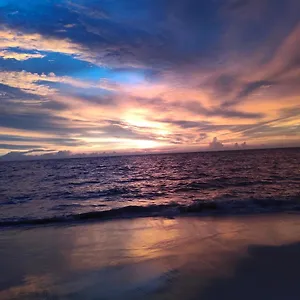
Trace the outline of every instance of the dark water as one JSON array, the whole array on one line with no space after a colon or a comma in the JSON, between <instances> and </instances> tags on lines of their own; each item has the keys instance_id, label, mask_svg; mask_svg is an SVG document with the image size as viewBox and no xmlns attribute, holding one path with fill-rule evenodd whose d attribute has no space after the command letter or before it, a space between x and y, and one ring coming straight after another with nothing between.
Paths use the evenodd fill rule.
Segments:
<instances>
[{"instance_id":1,"label":"dark water","mask_svg":"<svg viewBox=\"0 0 300 300\"><path fill-rule=\"evenodd\" d=\"M252 213L274 211L300 210L300 149L275 149L271 150L263 150L160 155L87 158L79 159L17 162L0 162L0 225L40 224L80 220L157 215L165 215L169 216L192 213L203 214L219 214Z\"/></svg>"}]
</instances>

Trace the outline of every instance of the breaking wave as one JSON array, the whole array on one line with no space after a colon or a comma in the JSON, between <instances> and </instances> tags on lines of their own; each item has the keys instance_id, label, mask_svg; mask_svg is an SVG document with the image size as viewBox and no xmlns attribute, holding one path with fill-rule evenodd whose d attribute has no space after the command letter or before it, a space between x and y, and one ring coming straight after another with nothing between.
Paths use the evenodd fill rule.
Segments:
<instances>
[{"instance_id":1,"label":"breaking wave","mask_svg":"<svg viewBox=\"0 0 300 300\"><path fill-rule=\"evenodd\" d=\"M54 217L37 218L2 219L0 222L0 227L6 227L28 225L44 225L62 223L68 223L96 221L128 218L151 217L161 217L196 216L208 216L227 215L248 214L252 214L282 212L300 212L300 199L296 198L291 199L277 200L271 199L250 199L237 201L235 200L221 200L199 201L189 205L184 205L177 203L172 203L159 205L141 206L129 206L101 211L92 211L83 213L53 216Z\"/></svg>"}]
</instances>

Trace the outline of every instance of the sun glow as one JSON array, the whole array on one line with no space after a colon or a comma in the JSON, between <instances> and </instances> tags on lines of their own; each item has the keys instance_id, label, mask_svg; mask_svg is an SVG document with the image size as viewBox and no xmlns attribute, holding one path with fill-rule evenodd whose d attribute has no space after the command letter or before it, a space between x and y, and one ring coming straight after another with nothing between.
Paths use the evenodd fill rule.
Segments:
<instances>
[{"instance_id":1,"label":"sun glow","mask_svg":"<svg viewBox=\"0 0 300 300\"><path fill-rule=\"evenodd\" d=\"M116 147L118 144L120 147L120 149L146 149L157 148L167 145L164 143L159 141L144 139L129 139L113 137L109 138L85 137L87 138L81 138L82 141L90 144L95 146L96 148L100 148L99 147L103 150L109 150L112 146Z\"/></svg>"},{"instance_id":2,"label":"sun glow","mask_svg":"<svg viewBox=\"0 0 300 300\"><path fill-rule=\"evenodd\" d=\"M156 141L150 140L134 140L133 143L136 148L143 149L147 149L161 147L162 145L161 143Z\"/></svg>"}]
</instances>

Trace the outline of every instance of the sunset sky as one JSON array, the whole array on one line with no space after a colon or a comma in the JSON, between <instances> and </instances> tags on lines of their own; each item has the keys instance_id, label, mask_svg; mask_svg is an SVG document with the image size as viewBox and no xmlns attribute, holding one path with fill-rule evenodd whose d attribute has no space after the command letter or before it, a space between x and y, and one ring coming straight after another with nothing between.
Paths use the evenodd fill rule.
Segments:
<instances>
[{"instance_id":1,"label":"sunset sky","mask_svg":"<svg viewBox=\"0 0 300 300\"><path fill-rule=\"evenodd\" d=\"M167 150L194 150L220 146L231 147L236 143L254 146L300 146L300 0L294 0L0 0L0 155L13 151L29 151L33 153L68 150L75 153L112 151Z\"/></svg>"}]
</instances>

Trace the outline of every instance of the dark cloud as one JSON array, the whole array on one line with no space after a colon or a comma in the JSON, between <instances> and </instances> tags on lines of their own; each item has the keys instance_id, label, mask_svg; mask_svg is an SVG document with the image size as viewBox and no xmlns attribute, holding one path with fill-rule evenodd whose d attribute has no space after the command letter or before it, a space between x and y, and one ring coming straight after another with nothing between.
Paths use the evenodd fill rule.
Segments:
<instances>
[{"instance_id":1,"label":"dark cloud","mask_svg":"<svg viewBox=\"0 0 300 300\"><path fill-rule=\"evenodd\" d=\"M10 135L0 134L0 141L3 142L13 142L11 141L18 142L22 142L37 143L35 144L42 143L46 143L58 145L69 146L76 146L83 145L81 144L83 143L76 139L72 138L68 138L64 137L60 138L55 138L35 137L27 137L14 135ZM28 147L31 148L33 147Z\"/></svg>"},{"instance_id":2,"label":"dark cloud","mask_svg":"<svg viewBox=\"0 0 300 300\"><path fill-rule=\"evenodd\" d=\"M63 132L65 128L63 124L68 120L61 117L54 116L45 112L28 112L6 111L2 111L0 115L0 126L5 127L17 129L31 130L35 131L54 132L58 131L59 132Z\"/></svg>"},{"instance_id":3,"label":"dark cloud","mask_svg":"<svg viewBox=\"0 0 300 300\"><path fill-rule=\"evenodd\" d=\"M187 111L195 115L200 115L208 117L219 117L228 118L251 119L260 119L264 117L264 113L256 113L240 111L233 109L221 106L216 106L209 108L204 107L200 102L196 101L186 101L170 102L166 102L164 99L158 98L145 99L139 98L139 102L144 105L149 105L147 106L157 109L159 113L159 111L177 110L179 109ZM191 123L185 123L186 126L191 126L195 125L193 122Z\"/></svg>"},{"instance_id":4,"label":"dark cloud","mask_svg":"<svg viewBox=\"0 0 300 300\"><path fill-rule=\"evenodd\" d=\"M290 137L295 137L300 136L300 126L297 125L293 126L281 126L275 123L276 126L273 125L274 121L271 121L250 126L246 129L240 131L241 134L246 138L262 138L277 137L282 138L283 136Z\"/></svg>"},{"instance_id":5,"label":"dark cloud","mask_svg":"<svg viewBox=\"0 0 300 300\"><path fill-rule=\"evenodd\" d=\"M206 114L208 116L219 116L227 118L231 118L250 119L260 119L264 117L264 114L262 113L256 113L246 112L234 110L228 110L216 109L211 111Z\"/></svg>"},{"instance_id":6,"label":"dark cloud","mask_svg":"<svg viewBox=\"0 0 300 300\"><path fill-rule=\"evenodd\" d=\"M33 148L38 148L42 146L36 145L22 145L8 144L4 144L0 143L0 149L17 150L25 150Z\"/></svg>"},{"instance_id":7,"label":"dark cloud","mask_svg":"<svg viewBox=\"0 0 300 300\"><path fill-rule=\"evenodd\" d=\"M180 127L184 129L195 128L201 128L206 127L211 125L211 123L203 121L198 121L200 122L194 121L179 120L165 119L158 119L157 121L161 122L166 123L172 124Z\"/></svg>"},{"instance_id":8,"label":"dark cloud","mask_svg":"<svg viewBox=\"0 0 300 300\"><path fill-rule=\"evenodd\" d=\"M230 125L225 124L221 124L217 125L209 122L201 122L203 121L196 122L180 120L163 119L158 121L178 126L184 129L196 129L204 132L200 138L196 139L198 143L199 142L207 138L207 133L215 133L221 130L229 131L233 134L239 134L242 138L246 139L255 138L267 138L279 136L294 137L300 135L300 128L298 125L292 126L278 126L280 125L273 126L278 122L287 120L291 117L285 109L285 115L284 117L264 122L260 122L256 124ZM192 135L186 140L182 140L182 135L179 135L175 138L179 141L184 142L190 141L195 137ZM216 147L218 140L214 140L212 146ZM300 114L298 110L299 116Z\"/></svg>"},{"instance_id":9,"label":"dark cloud","mask_svg":"<svg viewBox=\"0 0 300 300\"><path fill-rule=\"evenodd\" d=\"M250 119L259 119L261 118L265 115L261 113L255 113L239 111L231 109L225 109L220 107L206 108L198 102L192 101L188 101L190 102L185 102L181 104L181 107L193 113L207 116L208 117L212 117L217 116L227 118L231 118Z\"/></svg>"},{"instance_id":10,"label":"dark cloud","mask_svg":"<svg viewBox=\"0 0 300 300\"><path fill-rule=\"evenodd\" d=\"M273 7L266 12L272 12L267 15L261 15L258 23L251 23L252 19L242 27L246 39L240 37L238 46L242 49L247 49L255 41L263 41L282 15L282 11L289 11L290 18L284 22L294 25L298 17L292 9L298 7L298 1L294 0L280 1L263 1L265 5L259 5L258 1L248 2L226 0L222 1L174 0L131 1L121 0L94 2L95 1L69 2L33 1L26 0L21 2L10 1L8 5L2 7L0 13L2 24L26 32L37 32L45 36L50 36L63 39L67 38L72 41L81 44L96 53L97 51L106 52L104 58L126 62L140 61L144 64L154 65L162 67L162 63L172 63L174 66L192 62L201 61L204 65L208 58L212 63L223 51L221 43L225 33L231 28L232 24L238 25L240 21L239 17L227 19L222 15L223 10L228 4L232 11L242 7L252 10L268 7ZM287 26L287 30L292 28Z\"/></svg>"},{"instance_id":11,"label":"dark cloud","mask_svg":"<svg viewBox=\"0 0 300 300\"><path fill-rule=\"evenodd\" d=\"M12 99L19 100L38 100L41 98L37 95L35 95L24 91L18 88L13 87L3 84L0 83L0 99L1 101L0 106L5 100L5 102L9 102L9 100L14 100Z\"/></svg>"},{"instance_id":12,"label":"dark cloud","mask_svg":"<svg viewBox=\"0 0 300 300\"><path fill-rule=\"evenodd\" d=\"M69 106L65 103L60 102L53 100L46 100L40 103L40 107L47 109L53 110L56 111L66 110Z\"/></svg>"},{"instance_id":13,"label":"dark cloud","mask_svg":"<svg viewBox=\"0 0 300 300\"><path fill-rule=\"evenodd\" d=\"M272 86L276 84L275 82L264 80L260 80L262 81L256 81L247 83L243 85L240 91L237 95L236 98L228 101L223 101L222 106L222 108L224 108L232 106L237 104L241 102L256 91L263 87L268 87Z\"/></svg>"},{"instance_id":14,"label":"dark cloud","mask_svg":"<svg viewBox=\"0 0 300 300\"><path fill-rule=\"evenodd\" d=\"M234 90L238 84L238 78L236 75L224 73L222 74L217 76L213 81L214 82L209 82L213 88L213 90L217 92L219 96L223 97L232 92L233 88Z\"/></svg>"},{"instance_id":15,"label":"dark cloud","mask_svg":"<svg viewBox=\"0 0 300 300\"><path fill-rule=\"evenodd\" d=\"M298 136L300 131L297 123L293 126L285 126L279 125L283 122L292 120L296 117L300 117L300 109L298 105L296 107L288 109L281 109L281 117L267 121L261 122L255 124L243 125L237 125L232 127L231 130L233 133L237 133L246 138L263 138L274 137L278 136L278 137L282 138L282 136L293 137Z\"/></svg>"},{"instance_id":16,"label":"dark cloud","mask_svg":"<svg viewBox=\"0 0 300 300\"><path fill-rule=\"evenodd\" d=\"M200 133L196 139L195 138L195 143L197 143L197 144L203 141L208 138L208 135L205 133Z\"/></svg>"},{"instance_id":17,"label":"dark cloud","mask_svg":"<svg viewBox=\"0 0 300 300\"><path fill-rule=\"evenodd\" d=\"M48 152L46 153L51 152L56 152L55 150L51 149L32 149L27 151L22 153L24 153L24 154L39 153Z\"/></svg>"},{"instance_id":18,"label":"dark cloud","mask_svg":"<svg viewBox=\"0 0 300 300\"><path fill-rule=\"evenodd\" d=\"M98 89L93 93L92 94L90 89L89 89L84 93L85 92L80 93L76 92L72 92L68 94L65 95L68 96L73 96L82 100L86 102L90 102L90 103L99 105L100 106L115 106L119 103L118 102L116 95L110 95L105 91L104 91L104 95L100 93L104 90Z\"/></svg>"},{"instance_id":19,"label":"dark cloud","mask_svg":"<svg viewBox=\"0 0 300 300\"><path fill-rule=\"evenodd\" d=\"M252 125L245 125L225 124L215 124L211 122L205 121L188 121L182 120L162 119L152 119L155 121L175 125L183 129L197 129L200 131L210 132L214 132L220 130L228 130L233 131L245 129L250 128L248 127Z\"/></svg>"},{"instance_id":20,"label":"dark cloud","mask_svg":"<svg viewBox=\"0 0 300 300\"><path fill-rule=\"evenodd\" d=\"M20 112L17 110L4 110L0 112L0 126L8 128L52 134L56 136L56 138L49 138L39 137L41 138L21 137L4 135L0 135L0 142L2 140L27 141L33 141L52 144L70 146L82 146L87 144L82 141L68 136L72 134L78 135L93 128L87 124L74 120L71 124L69 119L53 115L49 112L42 111L30 112L32 111L24 112Z\"/></svg>"},{"instance_id":21,"label":"dark cloud","mask_svg":"<svg viewBox=\"0 0 300 300\"><path fill-rule=\"evenodd\" d=\"M297 106L287 107L289 108L284 108L280 109L280 111L279 112L281 117L283 118L296 117L300 116L300 105L295 105Z\"/></svg>"},{"instance_id":22,"label":"dark cloud","mask_svg":"<svg viewBox=\"0 0 300 300\"><path fill-rule=\"evenodd\" d=\"M257 81L248 83L244 86L241 92L239 93L238 98L242 98L246 97L262 87L269 86L273 85L275 83L270 81L264 80L260 80L262 81Z\"/></svg>"}]
</instances>

